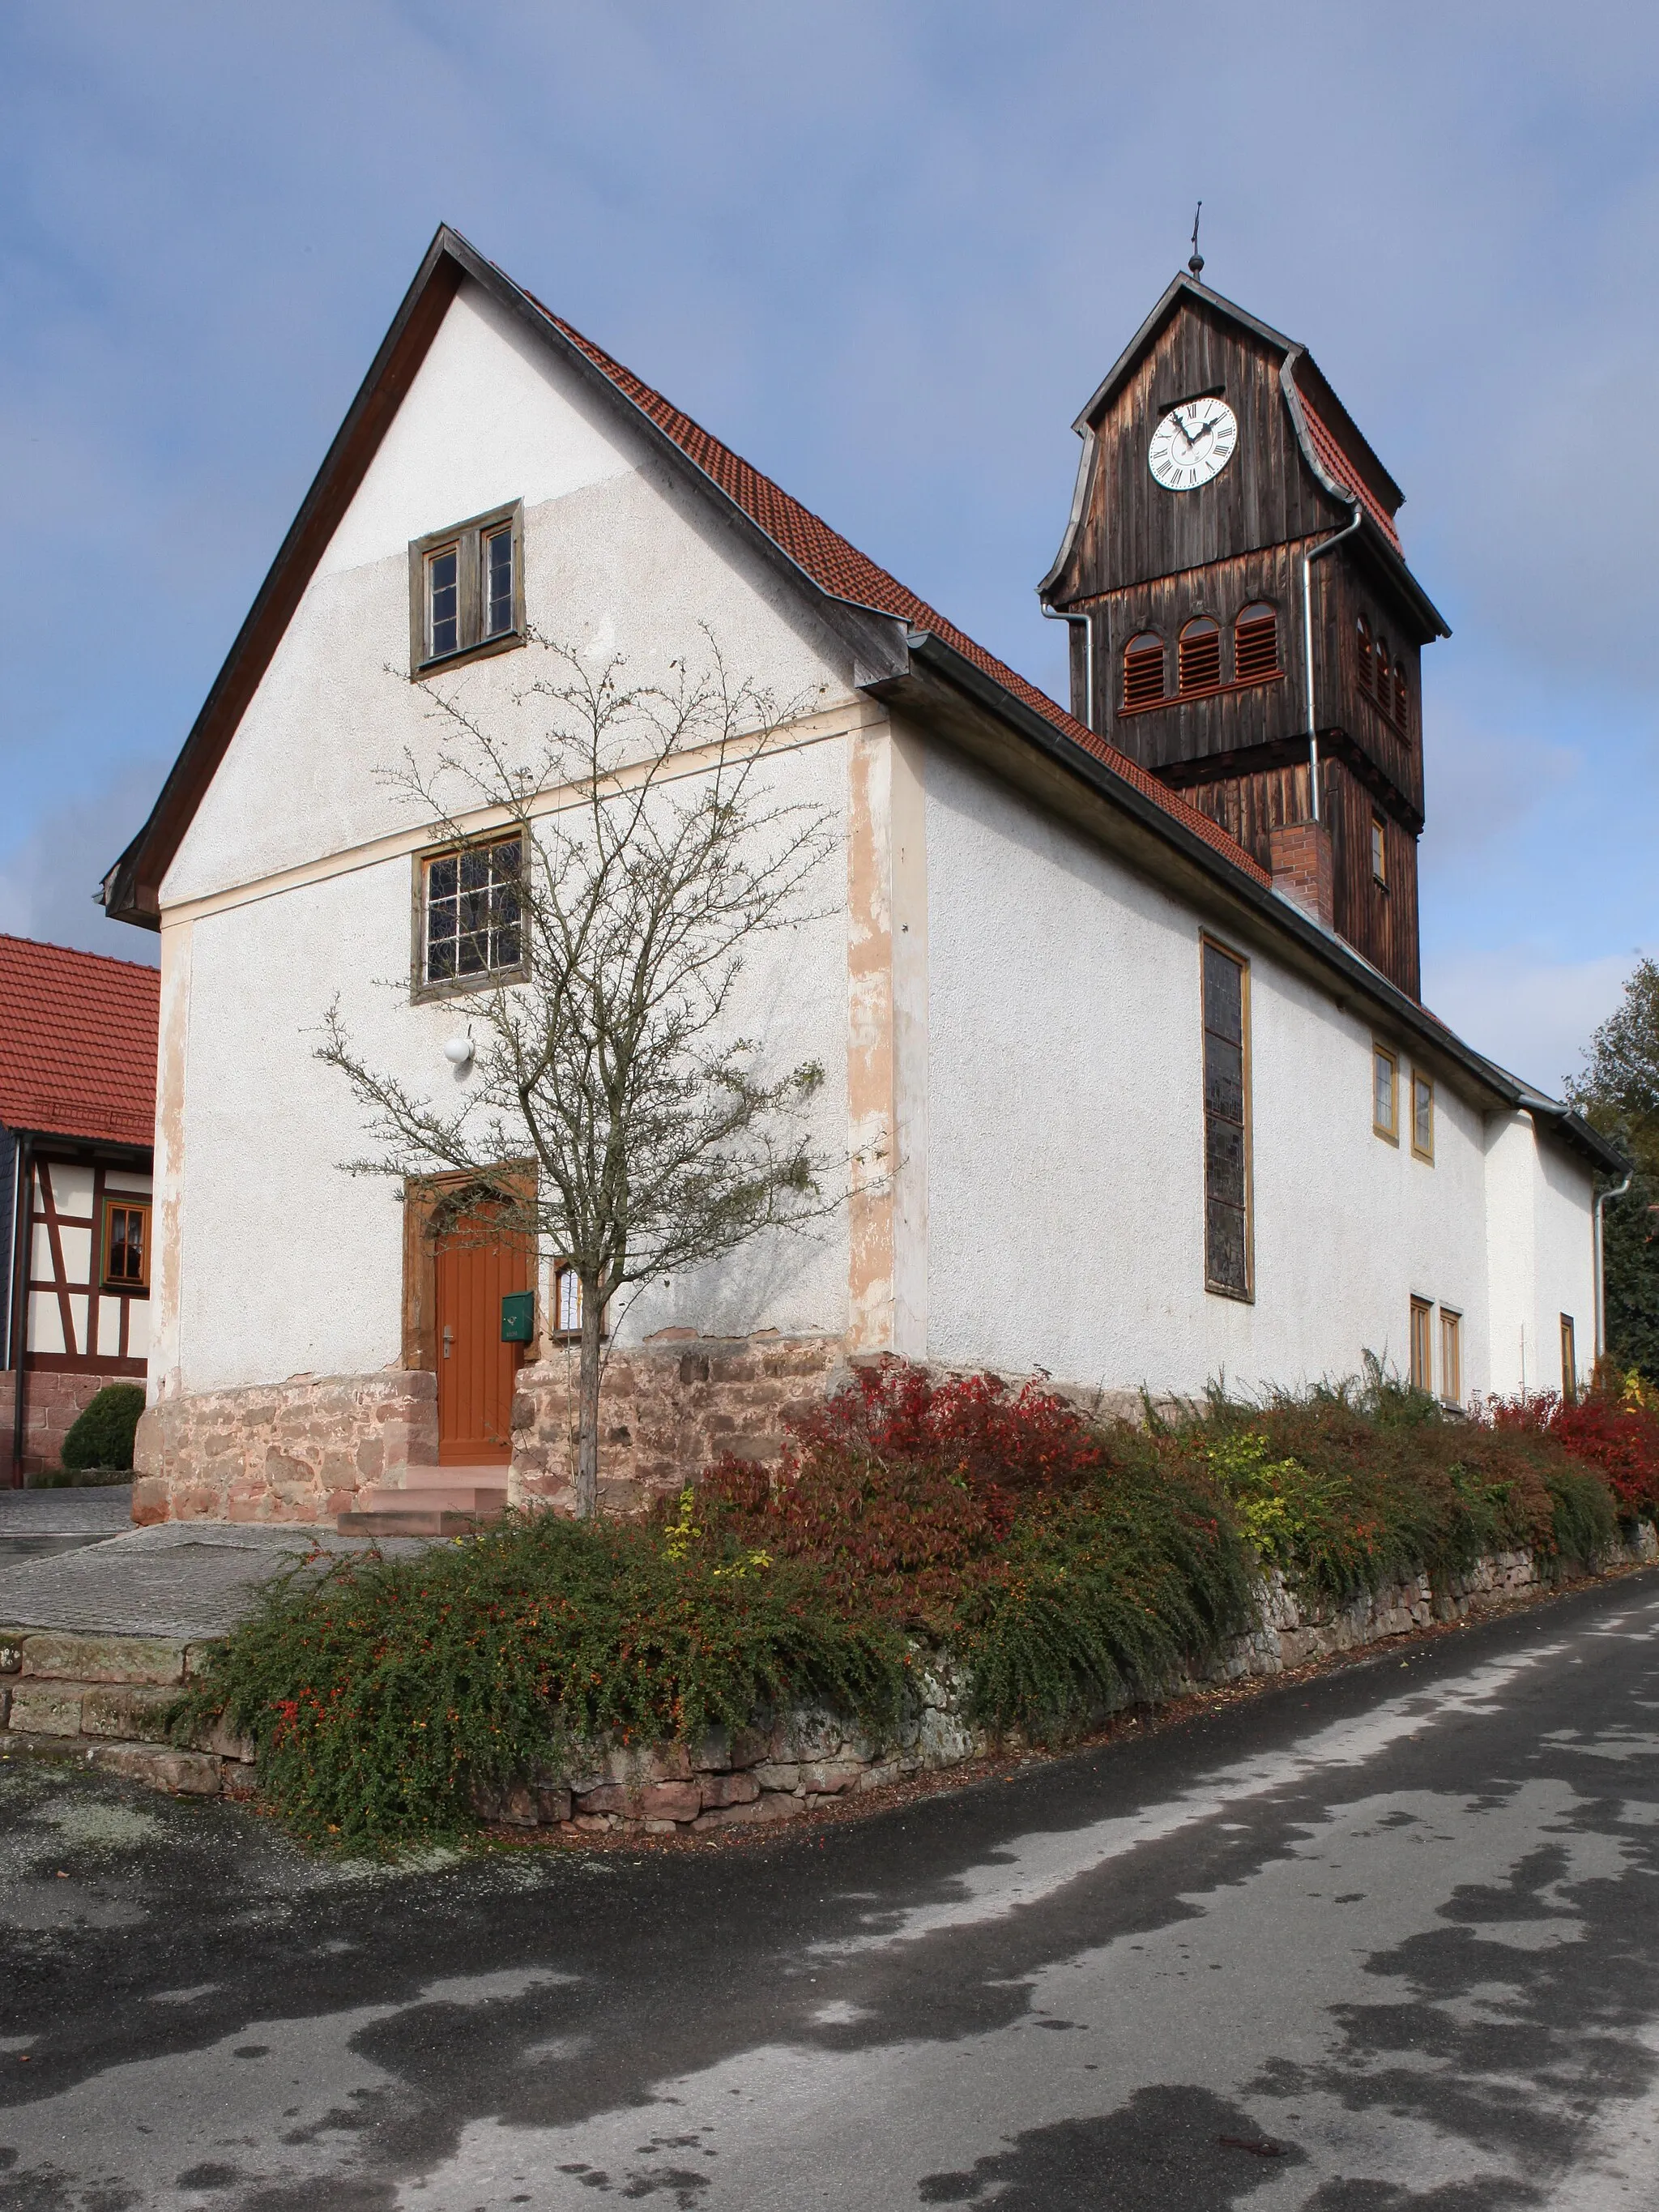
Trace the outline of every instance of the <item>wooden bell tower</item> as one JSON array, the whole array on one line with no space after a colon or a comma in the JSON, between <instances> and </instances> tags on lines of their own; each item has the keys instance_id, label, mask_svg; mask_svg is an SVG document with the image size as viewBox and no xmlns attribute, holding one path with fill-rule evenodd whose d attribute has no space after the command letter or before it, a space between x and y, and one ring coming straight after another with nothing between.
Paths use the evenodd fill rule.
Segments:
<instances>
[{"instance_id":1,"label":"wooden bell tower","mask_svg":"<svg viewBox=\"0 0 1659 2212\"><path fill-rule=\"evenodd\" d=\"M1424 823L1420 650L1449 629L1406 565L1395 519L1403 496L1304 349L1184 274L1170 286L1075 423L1085 448L1066 538L1039 592L1046 608L1072 623L1071 701L1073 714L1225 826L1295 897L1414 999L1419 995L1417 842Z\"/></svg>"}]
</instances>

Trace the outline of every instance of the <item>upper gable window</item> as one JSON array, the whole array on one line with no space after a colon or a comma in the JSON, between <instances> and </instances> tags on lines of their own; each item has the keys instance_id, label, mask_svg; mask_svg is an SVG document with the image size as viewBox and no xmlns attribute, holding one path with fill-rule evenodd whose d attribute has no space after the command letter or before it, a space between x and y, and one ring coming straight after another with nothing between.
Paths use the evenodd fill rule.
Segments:
<instances>
[{"instance_id":1,"label":"upper gable window","mask_svg":"<svg viewBox=\"0 0 1659 2212\"><path fill-rule=\"evenodd\" d=\"M418 675L441 665L501 650L523 642L525 634L521 502L517 502L412 542L410 550L411 674Z\"/></svg>"}]
</instances>

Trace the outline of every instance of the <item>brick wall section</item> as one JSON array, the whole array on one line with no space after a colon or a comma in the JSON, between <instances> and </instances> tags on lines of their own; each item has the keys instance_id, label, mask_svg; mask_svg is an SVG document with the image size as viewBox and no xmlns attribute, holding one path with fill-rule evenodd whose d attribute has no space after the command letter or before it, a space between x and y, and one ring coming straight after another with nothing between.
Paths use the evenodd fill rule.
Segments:
<instances>
[{"instance_id":1,"label":"brick wall section","mask_svg":"<svg viewBox=\"0 0 1659 2212\"><path fill-rule=\"evenodd\" d=\"M848 1372L844 1345L839 1337L783 1337L771 1333L741 1339L664 1338L613 1352L606 1367L601 1403L600 1505L611 1513L643 1510L654 1497L677 1490L725 1450L758 1459L775 1458L782 1443L782 1416L828 1394ZM577 1365L574 1348L521 1369L514 1405L510 1504L544 1504L564 1512L573 1510Z\"/></svg>"},{"instance_id":2,"label":"brick wall section","mask_svg":"<svg viewBox=\"0 0 1659 2212\"><path fill-rule=\"evenodd\" d=\"M24 1431L21 1470L26 1474L58 1468L63 1442L73 1422L94 1396L112 1381L128 1379L100 1373L28 1370L25 1378L26 1427ZM15 1401L15 1370L0 1375L0 1486L12 1481L11 1452Z\"/></svg>"},{"instance_id":3,"label":"brick wall section","mask_svg":"<svg viewBox=\"0 0 1659 2212\"><path fill-rule=\"evenodd\" d=\"M135 1451L134 1522L200 1519L325 1524L355 1507L357 1491L374 1484L398 1484L409 1465L429 1465L437 1459L435 1376L416 1370L362 1376L293 1378L284 1383L186 1395L151 1407L141 1419Z\"/></svg>"},{"instance_id":4,"label":"brick wall section","mask_svg":"<svg viewBox=\"0 0 1659 2212\"><path fill-rule=\"evenodd\" d=\"M1323 823L1303 822L1273 828L1268 832L1273 886L1328 928L1334 927L1334 873L1331 833Z\"/></svg>"}]
</instances>

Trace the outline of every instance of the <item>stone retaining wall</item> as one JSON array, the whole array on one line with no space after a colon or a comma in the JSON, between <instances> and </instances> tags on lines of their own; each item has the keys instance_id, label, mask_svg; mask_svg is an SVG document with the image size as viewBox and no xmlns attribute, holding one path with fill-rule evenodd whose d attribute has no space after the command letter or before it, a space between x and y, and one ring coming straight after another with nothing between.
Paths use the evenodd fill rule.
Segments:
<instances>
[{"instance_id":1,"label":"stone retaining wall","mask_svg":"<svg viewBox=\"0 0 1659 2212\"><path fill-rule=\"evenodd\" d=\"M220 1729L191 1749L167 1745L161 1718L210 1646L153 1638L0 1628L0 1753L25 1750L76 1756L155 1788L185 1795L252 1796L254 1788L253 1746Z\"/></svg>"},{"instance_id":2,"label":"stone retaining wall","mask_svg":"<svg viewBox=\"0 0 1659 2212\"><path fill-rule=\"evenodd\" d=\"M575 1836L634 1828L659 1833L776 1823L808 1814L829 1801L987 1755L998 1747L963 1718L967 1680L947 1655L919 1653L906 1715L896 1735L884 1741L826 1711L803 1708L733 1733L715 1730L697 1744L574 1746L514 1785L475 1790L475 1808L485 1820L520 1827L553 1826ZM163 1745L161 1717L210 1648L205 1644L27 1629L0 1630L0 1747L72 1753L155 1787L185 1794L249 1796L255 1787L252 1744L219 1731L189 1750ZM1437 1591L1425 1574L1336 1608L1304 1605L1276 1572L1263 1581L1261 1626L1228 1646L1203 1676L1171 1686L1177 1692L1227 1680L1261 1677L1478 1613L1538 1587L1545 1579L1528 1551L1487 1556ZM1620 1546L1603 1565L1649 1564L1659 1558L1659 1537L1644 1523L1632 1543Z\"/></svg>"},{"instance_id":3,"label":"stone retaining wall","mask_svg":"<svg viewBox=\"0 0 1659 2212\"><path fill-rule=\"evenodd\" d=\"M112 1382L141 1379L104 1373L30 1368L25 1375L25 1424L19 1472L32 1474L59 1467L62 1446L76 1419L98 1392ZM15 1408L16 1370L0 1373L0 1485L13 1480L12 1443Z\"/></svg>"},{"instance_id":4,"label":"stone retaining wall","mask_svg":"<svg viewBox=\"0 0 1659 2212\"><path fill-rule=\"evenodd\" d=\"M437 1460L436 1379L429 1371L398 1370L363 1376L297 1376L280 1384L181 1395L149 1407L140 1419L135 1447L134 1522L193 1519L324 1524L353 1508L360 1488L399 1481L409 1465L431 1465Z\"/></svg>"}]
</instances>

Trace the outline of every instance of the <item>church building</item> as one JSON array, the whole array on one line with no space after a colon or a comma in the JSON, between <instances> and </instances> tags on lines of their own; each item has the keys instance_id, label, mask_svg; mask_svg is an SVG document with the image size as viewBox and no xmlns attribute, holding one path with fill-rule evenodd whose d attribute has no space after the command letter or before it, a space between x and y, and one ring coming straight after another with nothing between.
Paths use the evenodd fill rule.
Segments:
<instances>
[{"instance_id":1,"label":"church building","mask_svg":"<svg viewBox=\"0 0 1659 2212\"><path fill-rule=\"evenodd\" d=\"M490 902L513 872L498 818L437 826L384 771L435 755L434 696L502 730L522 713L538 635L644 680L717 644L729 666L803 708L767 738L775 781L835 821L833 883L785 941L758 948L745 986L776 1067L818 1063L814 1148L845 1163L846 1195L817 1228L651 1286L616 1322L605 1386L604 1496L628 1506L721 1449L771 1449L781 1416L866 1356L888 1353L1108 1392L1299 1384L1354 1373L1370 1352L1444 1399L1575 1385L1595 1343L1596 1179L1620 1164L1582 1121L1454 1036L1420 1001L1417 853L1426 805L1419 654L1448 629L1404 556L1398 488L1305 349L1186 274L1172 283L1078 418L1082 465L1042 605L1070 627L1070 706L1049 700L445 228L436 236L144 826L104 883L110 915L161 933L162 979L148 1410L139 1438L138 1516L289 1517L569 1499L571 1345L555 1250L523 1263L454 1238L440 1176L401 1188L343 1172L366 1140L351 1090L315 1053L328 1009L411 1091L452 1097L469 991L512 984L522 950ZM532 1340L511 1340L502 1302L528 1289Z\"/></svg>"}]
</instances>

